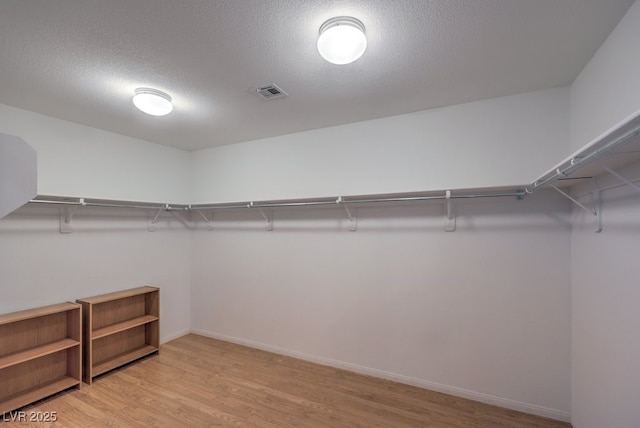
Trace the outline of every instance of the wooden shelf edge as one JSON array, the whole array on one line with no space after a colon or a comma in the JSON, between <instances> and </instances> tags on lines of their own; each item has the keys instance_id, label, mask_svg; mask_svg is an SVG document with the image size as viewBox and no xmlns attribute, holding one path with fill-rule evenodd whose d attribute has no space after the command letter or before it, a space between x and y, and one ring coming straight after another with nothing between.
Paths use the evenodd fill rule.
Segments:
<instances>
[{"instance_id":1,"label":"wooden shelf edge","mask_svg":"<svg viewBox=\"0 0 640 428\"><path fill-rule=\"evenodd\" d=\"M75 386L80 386L81 380L66 376L46 384L18 394L0 403L0 414L10 412L47 397Z\"/></svg>"},{"instance_id":2,"label":"wooden shelf edge","mask_svg":"<svg viewBox=\"0 0 640 428\"><path fill-rule=\"evenodd\" d=\"M97 304L104 303L109 301L116 300L139 295L147 294L153 292L159 291L159 287L145 286L137 288L105 294L87 298L79 299L76 302L80 302L92 304Z\"/></svg>"},{"instance_id":3,"label":"wooden shelf edge","mask_svg":"<svg viewBox=\"0 0 640 428\"><path fill-rule=\"evenodd\" d=\"M80 345L80 341L67 338L62 340L39 346L5 356L0 358L0 369L2 369L18 364L39 358L44 356Z\"/></svg>"},{"instance_id":4,"label":"wooden shelf edge","mask_svg":"<svg viewBox=\"0 0 640 428\"><path fill-rule=\"evenodd\" d=\"M157 316L145 315L144 316L118 323L105 327L94 330L91 334L91 339L94 340L98 339L139 326L160 320Z\"/></svg>"},{"instance_id":5,"label":"wooden shelf edge","mask_svg":"<svg viewBox=\"0 0 640 428\"><path fill-rule=\"evenodd\" d=\"M17 322L37 317L49 315L72 310L79 310L81 306L76 303L67 302L65 303L56 304L38 308L28 309L12 313L0 315L0 325L10 323Z\"/></svg>"},{"instance_id":6,"label":"wooden shelf edge","mask_svg":"<svg viewBox=\"0 0 640 428\"><path fill-rule=\"evenodd\" d=\"M113 358L95 365L91 370L92 378L98 376L123 365L156 352L160 349L149 345L139 348L127 353L121 354Z\"/></svg>"}]
</instances>

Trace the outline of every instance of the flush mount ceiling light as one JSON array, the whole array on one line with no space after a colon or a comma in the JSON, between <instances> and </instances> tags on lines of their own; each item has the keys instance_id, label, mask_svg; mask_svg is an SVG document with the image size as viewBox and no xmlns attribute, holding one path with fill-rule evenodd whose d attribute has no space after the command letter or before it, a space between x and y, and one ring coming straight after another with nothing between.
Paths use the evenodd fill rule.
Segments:
<instances>
[{"instance_id":1,"label":"flush mount ceiling light","mask_svg":"<svg viewBox=\"0 0 640 428\"><path fill-rule=\"evenodd\" d=\"M367 45L367 40L364 32L365 28L362 22L355 18L343 16L332 18L323 23L319 30L320 34L317 43L317 47L320 54L324 59L334 64L342 65L351 63L359 58L365 52Z\"/></svg>"},{"instance_id":2,"label":"flush mount ceiling light","mask_svg":"<svg viewBox=\"0 0 640 428\"><path fill-rule=\"evenodd\" d=\"M173 106L171 102L171 97L167 94L161 91L149 88L139 88L135 90L135 94L133 98L133 102L136 107L145 113L155 116L163 116L168 114L173 110Z\"/></svg>"}]
</instances>

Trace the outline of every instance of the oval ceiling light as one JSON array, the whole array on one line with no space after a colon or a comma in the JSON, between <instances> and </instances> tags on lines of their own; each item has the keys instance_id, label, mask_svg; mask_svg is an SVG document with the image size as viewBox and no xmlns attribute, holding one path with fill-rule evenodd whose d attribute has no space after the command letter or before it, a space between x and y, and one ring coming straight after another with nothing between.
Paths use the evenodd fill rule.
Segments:
<instances>
[{"instance_id":1,"label":"oval ceiling light","mask_svg":"<svg viewBox=\"0 0 640 428\"><path fill-rule=\"evenodd\" d=\"M171 97L167 94L161 91L149 88L139 88L135 90L135 94L133 98L133 102L136 107L147 114L155 116L163 116L168 114L173 110L173 106L171 102Z\"/></svg>"},{"instance_id":2,"label":"oval ceiling light","mask_svg":"<svg viewBox=\"0 0 640 428\"><path fill-rule=\"evenodd\" d=\"M355 18L342 16L329 19L320 26L320 35L317 42L317 47L320 54L324 59L334 64L342 65L351 63L360 58L365 51L367 46L367 40L364 32L365 28L362 22Z\"/></svg>"}]
</instances>

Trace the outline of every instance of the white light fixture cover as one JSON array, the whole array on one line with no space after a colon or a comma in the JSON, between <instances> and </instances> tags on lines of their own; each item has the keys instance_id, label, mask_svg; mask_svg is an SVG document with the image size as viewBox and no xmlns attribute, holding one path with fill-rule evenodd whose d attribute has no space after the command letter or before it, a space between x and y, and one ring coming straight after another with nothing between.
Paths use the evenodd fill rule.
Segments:
<instances>
[{"instance_id":1,"label":"white light fixture cover","mask_svg":"<svg viewBox=\"0 0 640 428\"><path fill-rule=\"evenodd\" d=\"M139 88L135 90L135 95L133 98L133 102L136 107L145 113L155 116L163 116L168 114L173 110L173 106L171 102L171 97L167 94L161 91L149 88Z\"/></svg>"},{"instance_id":2,"label":"white light fixture cover","mask_svg":"<svg viewBox=\"0 0 640 428\"><path fill-rule=\"evenodd\" d=\"M365 51L367 46L367 40L364 32L365 28L362 22L355 18L342 16L329 19L320 27L320 35L317 42L317 47L320 54L324 59L334 64L342 65L351 63L360 58Z\"/></svg>"}]
</instances>

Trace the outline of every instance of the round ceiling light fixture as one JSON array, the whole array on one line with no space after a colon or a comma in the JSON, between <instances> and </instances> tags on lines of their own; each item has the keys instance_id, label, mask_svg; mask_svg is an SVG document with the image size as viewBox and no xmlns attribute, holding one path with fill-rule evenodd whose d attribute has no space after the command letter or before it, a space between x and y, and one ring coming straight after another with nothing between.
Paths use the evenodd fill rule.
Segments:
<instances>
[{"instance_id":1,"label":"round ceiling light fixture","mask_svg":"<svg viewBox=\"0 0 640 428\"><path fill-rule=\"evenodd\" d=\"M171 102L171 97L167 94L159 90L148 88L136 88L133 102L136 107L147 114L155 116L163 116L168 114L173 110L173 106Z\"/></svg>"},{"instance_id":2,"label":"round ceiling light fixture","mask_svg":"<svg viewBox=\"0 0 640 428\"><path fill-rule=\"evenodd\" d=\"M356 18L343 16L332 18L323 23L319 30L320 34L317 43L317 47L320 54L324 59L334 64L342 65L351 63L360 58L365 51L367 46L367 40L365 34L365 28L362 22Z\"/></svg>"}]
</instances>

